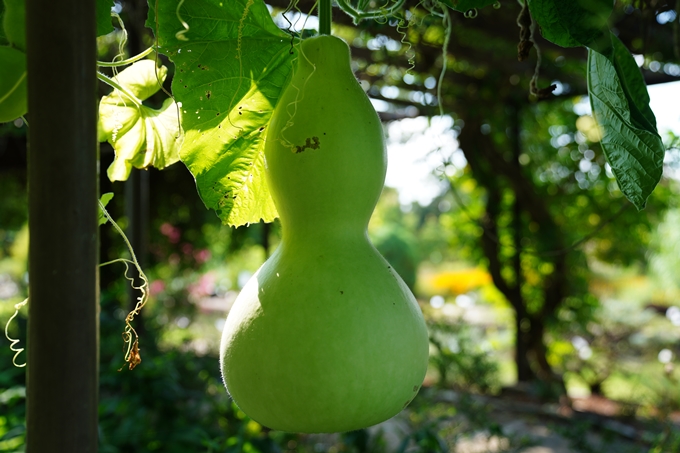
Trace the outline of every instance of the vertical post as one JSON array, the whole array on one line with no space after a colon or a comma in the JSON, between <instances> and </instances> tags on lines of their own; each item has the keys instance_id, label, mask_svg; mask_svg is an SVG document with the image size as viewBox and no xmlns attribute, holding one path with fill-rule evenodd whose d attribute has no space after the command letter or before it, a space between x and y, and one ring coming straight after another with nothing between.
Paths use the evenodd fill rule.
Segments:
<instances>
[{"instance_id":1,"label":"vertical post","mask_svg":"<svg viewBox=\"0 0 680 453\"><path fill-rule=\"evenodd\" d=\"M97 448L98 358L98 231L96 221L97 210L98 146L97 137L95 0L64 0L56 1L26 0L29 115L29 216L30 238L29 265L29 304L27 402L27 453L95 453Z\"/></svg>"}]
</instances>

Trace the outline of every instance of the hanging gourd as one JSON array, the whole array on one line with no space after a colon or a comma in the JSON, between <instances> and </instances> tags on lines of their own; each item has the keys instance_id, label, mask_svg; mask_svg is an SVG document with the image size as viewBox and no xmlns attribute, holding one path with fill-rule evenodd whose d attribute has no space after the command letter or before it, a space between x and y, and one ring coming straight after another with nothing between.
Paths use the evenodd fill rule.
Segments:
<instances>
[{"instance_id":1,"label":"hanging gourd","mask_svg":"<svg viewBox=\"0 0 680 453\"><path fill-rule=\"evenodd\" d=\"M350 431L377 424L397 414L415 397L424 377L428 360L428 336L422 314L411 291L370 242L367 235L367 224L383 187L386 169L385 143L379 118L351 71L349 49L343 41L330 35L304 40L299 49L297 67L274 112L267 135L265 149L267 181L280 216L282 235L281 245L247 283L233 305L225 325L221 345L221 365L226 388L238 406L254 420L272 429L306 433Z\"/></svg>"}]
</instances>

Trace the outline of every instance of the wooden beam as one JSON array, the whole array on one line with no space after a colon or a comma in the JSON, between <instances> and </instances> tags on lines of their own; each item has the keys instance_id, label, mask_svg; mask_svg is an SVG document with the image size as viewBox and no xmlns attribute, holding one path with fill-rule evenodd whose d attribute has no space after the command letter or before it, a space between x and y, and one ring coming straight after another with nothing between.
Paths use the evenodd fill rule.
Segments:
<instances>
[{"instance_id":1,"label":"wooden beam","mask_svg":"<svg viewBox=\"0 0 680 453\"><path fill-rule=\"evenodd\" d=\"M61 0L57 2L26 0L29 108L28 157L30 250L29 255L29 303L27 401L27 435L26 452L31 453L93 453L97 451L98 357L98 255L97 198L98 164L95 0Z\"/></svg>"}]
</instances>

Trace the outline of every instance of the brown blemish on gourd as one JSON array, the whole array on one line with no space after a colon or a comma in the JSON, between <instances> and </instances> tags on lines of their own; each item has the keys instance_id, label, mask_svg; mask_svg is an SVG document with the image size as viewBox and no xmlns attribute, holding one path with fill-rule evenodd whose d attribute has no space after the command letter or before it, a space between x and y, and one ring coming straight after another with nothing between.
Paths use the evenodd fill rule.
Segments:
<instances>
[{"instance_id":1,"label":"brown blemish on gourd","mask_svg":"<svg viewBox=\"0 0 680 453\"><path fill-rule=\"evenodd\" d=\"M307 149L319 149L320 145L320 141L318 136L314 136L310 138L307 138L305 144L301 146L295 146L294 151L296 153L301 153Z\"/></svg>"},{"instance_id":2,"label":"brown blemish on gourd","mask_svg":"<svg viewBox=\"0 0 680 453\"><path fill-rule=\"evenodd\" d=\"M416 392L419 388L419 386L415 385L413 387L413 392Z\"/></svg>"},{"instance_id":3,"label":"brown blemish on gourd","mask_svg":"<svg viewBox=\"0 0 680 453\"><path fill-rule=\"evenodd\" d=\"M206 98L209 100L212 94L210 90L207 90L205 94Z\"/></svg>"}]
</instances>

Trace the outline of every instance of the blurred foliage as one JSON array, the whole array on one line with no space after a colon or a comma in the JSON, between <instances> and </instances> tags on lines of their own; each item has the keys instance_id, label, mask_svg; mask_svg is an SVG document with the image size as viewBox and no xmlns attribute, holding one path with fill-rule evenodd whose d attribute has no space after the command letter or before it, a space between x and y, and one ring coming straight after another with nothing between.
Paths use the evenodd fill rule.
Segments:
<instances>
[{"instance_id":1,"label":"blurred foliage","mask_svg":"<svg viewBox=\"0 0 680 453\"><path fill-rule=\"evenodd\" d=\"M392 224L392 225L383 227L375 232L373 236L374 245L383 256L393 267L411 290L415 289L418 261L415 248L416 241L412 233L403 227L398 225Z\"/></svg>"},{"instance_id":2,"label":"blurred foliage","mask_svg":"<svg viewBox=\"0 0 680 453\"><path fill-rule=\"evenodd\" d=\"M460 390L484 393L494 393L499 389L498 366L496 362L489 353L481 348L479 338L475 338L469 325L462 322L451 323L438 321L430 321L427 326L430 333L430 342L434 347L434 353L430 355L430 360L438 372L438 385L443 388L452 388Z\"/></svg>"}]
</instances>

